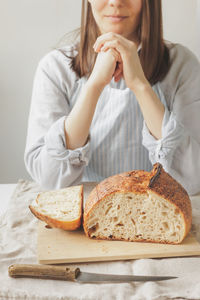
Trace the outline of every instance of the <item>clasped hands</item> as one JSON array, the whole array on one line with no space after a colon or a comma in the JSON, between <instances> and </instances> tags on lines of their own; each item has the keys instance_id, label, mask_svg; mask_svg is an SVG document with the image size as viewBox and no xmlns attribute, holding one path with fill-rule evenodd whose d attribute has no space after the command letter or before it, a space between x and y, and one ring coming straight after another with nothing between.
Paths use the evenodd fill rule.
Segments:
<instances>
[{"instance_id":1,"label":"clasped hands","mask_svg":"<svg viewBox=\"0 0 200 300\"><path fill-rule=\"evenodd\" d=\"M101 84L104 86L110 82L113 76L116 82L120 80L123 76L127 86L134 91L135 86L141 83L142 84L146 82L146 80L140 61L137 50L137 45L132 41L120 35L115 33L110 32L101 35L97 39L93 47L94 51L98 53L94 68L91 75L94 80L96 79Z\"/></svg>"}]
</instances>

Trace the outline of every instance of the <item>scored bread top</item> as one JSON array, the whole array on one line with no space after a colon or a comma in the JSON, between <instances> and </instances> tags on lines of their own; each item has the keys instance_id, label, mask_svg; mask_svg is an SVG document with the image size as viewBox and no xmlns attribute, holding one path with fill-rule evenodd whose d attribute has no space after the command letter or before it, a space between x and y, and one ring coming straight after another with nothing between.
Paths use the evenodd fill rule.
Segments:
<instances>
[{"instance_id":1,"label":"scored bread top","mask_svg":"<svg viewBox=\"0 0 200 300\"><path fill-rule=\"evenodd\" d=\"M91 192L87 200L85 205L84 214L87 214L92 207L100 200L108 195L109 195L116 192L133 192L139 194L143 194L147 192L147 187L149 183L150 177L150 173L146 171L140 170L133 170L135 171L126 172L108 177L97 185Z\"/></svg>"}]
</instances>

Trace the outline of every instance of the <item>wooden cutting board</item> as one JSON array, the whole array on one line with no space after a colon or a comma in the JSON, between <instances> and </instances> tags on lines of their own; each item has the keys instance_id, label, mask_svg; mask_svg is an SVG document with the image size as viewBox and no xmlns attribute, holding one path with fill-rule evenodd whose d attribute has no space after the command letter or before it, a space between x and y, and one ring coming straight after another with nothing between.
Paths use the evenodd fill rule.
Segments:
<instances>
[{"instance_id":1,"label":"wooden cutting board","mask_svg":"<svg viewBox=\"0 0 200 300\"><path fill-rule=\"evenodd\" d=\"M106 261L123 260L145 258L153 258L187 256L191 256L200 255L200 245L193 235L189 234L185 240L179 245L171 245L148 243L117 241L93 240L85 236L83 229L75 231L66 231L54 228L50 229L46 228L46 223L39 221L38 228L38 262L42 264L76 263L79 262ZM95 183L84 184L84 198L86 199L88 194L94 186Z\"/></svg>"}]
</instances>

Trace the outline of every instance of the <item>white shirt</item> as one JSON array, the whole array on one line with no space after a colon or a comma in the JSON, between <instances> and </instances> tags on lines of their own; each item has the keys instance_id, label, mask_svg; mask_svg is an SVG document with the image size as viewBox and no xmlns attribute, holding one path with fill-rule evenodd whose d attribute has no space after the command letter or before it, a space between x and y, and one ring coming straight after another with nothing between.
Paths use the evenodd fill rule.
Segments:
<instances>
[{"instance_id":1,"label":"white shirt","mask_svg":"<svg viewBox=\"0 0 200 300\"><path fill-rule=\"evenodd\" d=\"M32 178L45 188L56 189L80 183L80 181L99 181L111 175L136 169L150 170L155 162L160 162L166 171L182 184L191 195L200 192L200 88L200 64L196 57L186 48L180 45L170 45L170 57L172 64L168 73L163 81L159 82L152 87L165 106L165 112L162 127L162 139L156 140L148 131L134 93L126 87L125 81L122 79L117 83L112 80L104 89L98 101L90 130L90 136L86 145L78 149L70 150L66 148L64 129L64 122L77 99L82 86L85 82L86 78L79 79L70 67L70 57L76 55L76 50L74 46L69 46L49 52L40 62L35 76L29 120L25 153L25 165Z\"/></svg>"}]
</instances>

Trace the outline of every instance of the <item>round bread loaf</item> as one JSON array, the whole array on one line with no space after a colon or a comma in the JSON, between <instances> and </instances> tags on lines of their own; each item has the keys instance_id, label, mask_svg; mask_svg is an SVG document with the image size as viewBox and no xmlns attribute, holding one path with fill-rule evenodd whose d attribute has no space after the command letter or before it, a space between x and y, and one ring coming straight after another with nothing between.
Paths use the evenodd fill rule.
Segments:
<instances>
[{"instance_id":1,"label":"round bread loaf","mask_svg":"<svg viewBox=\"0 0 200 300\"><path fill-rule=\"evenodd\" d=\"M84 221L83 225L86 235L91 238L101 239L130 241L178 244L183 240L190 230L192 221L192 212L190 199L185 189L173 178L169 174L165 172L161 165L157 163L154 165L153 170L149 172L138 170L127 172L112 176L102 181L94 188L87 199L84 211Z\"/></svg>"}]
</instances>

